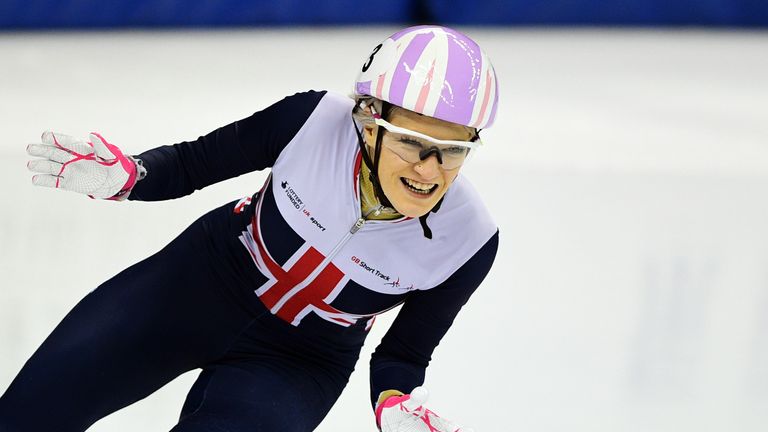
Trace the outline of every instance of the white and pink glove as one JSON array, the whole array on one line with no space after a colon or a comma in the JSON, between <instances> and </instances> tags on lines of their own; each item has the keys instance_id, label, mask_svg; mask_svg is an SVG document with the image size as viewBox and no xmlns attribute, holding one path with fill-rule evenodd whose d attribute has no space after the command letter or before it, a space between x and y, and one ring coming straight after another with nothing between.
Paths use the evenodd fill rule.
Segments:
<instances>
[{"instance_id":1,"label":"white and pink glove","mask_svg":"<svg viewBox=\"0 0 768 432\"><path fill-rule=\"evenodd\" d=\"M417 387L408 395L390 396L377 404L375 412L377 424L382 432L472 432L471 429L463 428L452 422L439 416L424 406L428 396L428 391L423 387Z\"/></svg>"},{"instance_id":2,"label":"white and pink glove","mask_svg":"<svg viewBox=\"0 0 768 432\"><path fill-rule=\"evenodd\" d=\"M34 185L63 189L85 194L93 198L116 200L124 200L138 181L146 174L146 170L132 158L123 154L118 147L109 143L97 133L91 133L86 141L62 134L47 131L42 134L42 144L31 144L27 146L27 154L41 158L27 162L28 169L39 174L32 177Z\"/></svg>"}]
</instances>

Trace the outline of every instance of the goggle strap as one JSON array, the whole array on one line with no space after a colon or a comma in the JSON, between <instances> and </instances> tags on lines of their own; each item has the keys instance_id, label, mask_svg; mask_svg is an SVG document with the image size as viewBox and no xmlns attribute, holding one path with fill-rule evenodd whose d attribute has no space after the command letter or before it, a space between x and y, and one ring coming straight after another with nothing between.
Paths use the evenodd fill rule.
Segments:
<instances>
[{"instance_id":1,"label":"goggle strap","mask_svg":"<svg viewBox=\"0 0 768 432\"><path fill-rule=\"evenodd\" d=\"M434 138L422 133L414 131L394 125L388 122L374 112L374 115L376 124L382 127L392 133L398 133L412 136L429 142L433 144L442 145L451 145L472 148L478 147L481 143L479 139L479 135L475 135L470 141L442 140Z\"/></svg>"}]
</instances>

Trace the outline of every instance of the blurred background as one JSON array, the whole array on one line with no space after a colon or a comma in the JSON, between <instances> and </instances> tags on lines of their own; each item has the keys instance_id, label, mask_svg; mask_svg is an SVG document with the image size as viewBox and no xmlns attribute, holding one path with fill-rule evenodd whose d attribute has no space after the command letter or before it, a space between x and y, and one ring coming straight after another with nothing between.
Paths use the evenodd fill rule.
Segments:
<instances>
[{"instance_id":1,"label":"blurred background","mask_svg":"<svg viewBox=\"0 0 768 432\"><path fill-rule=\"evenodd\" d=\"M473 37L493 59L500 83L500 108L495 126L483 132L486 145L463 171L481 192L500 226L502 241L496 265L436 352L427 377L434 410L480 431L663 432L766 431L768 424L768 2L761 0L558 0L538 2L490 0L288 1L60 0L0 0L0 389L4 390L30 355L74 304L99 283L158 250L193 220L213 207L259 189L267 173L254 173L210 187L183 199L156 203L104 202L31 186L24 148L47 129L80 136L96 130L129 153L193 138L257 111L289 94L313 88L348 93L357 70L375 44L405 25L430 22L455 26ZM189 372L150 397L95 424L92 432L161 431L172 428L195 374ZM375 430L367 398L369 356L395 313L377 320L349 387L318 430L322 432L359 432Z\"/></svg>"}]
</instances>

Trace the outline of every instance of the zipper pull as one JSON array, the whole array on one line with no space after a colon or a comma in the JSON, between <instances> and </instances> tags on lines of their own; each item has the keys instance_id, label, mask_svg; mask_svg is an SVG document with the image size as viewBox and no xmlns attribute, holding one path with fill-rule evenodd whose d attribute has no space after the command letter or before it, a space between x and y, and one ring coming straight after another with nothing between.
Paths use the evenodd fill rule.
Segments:
<instances>
[{"instance_id":1,"label":"zipper pull","mask_svg":"<svg viewBox=\"0 0 768 432\"><path fill-rule=\"evenodd\" d=\"M366 219L364 217L360 217L354 224L351 228L349 232L351 233L349 234L354 234L362 228L365 223Z\"/></svg>"},{"instance_id":2,"label":"zipper pull","mask_svg":"<svg viewBox=\"0 0 768 432\"><path fill-rule=\"evenodd\" d=\"M378 216L384 208L381 204L375 208L371 210L364 215L359 218L351 228L349 232L353 234L360 230L371 215Z\"/></svg>"}]
</instances>

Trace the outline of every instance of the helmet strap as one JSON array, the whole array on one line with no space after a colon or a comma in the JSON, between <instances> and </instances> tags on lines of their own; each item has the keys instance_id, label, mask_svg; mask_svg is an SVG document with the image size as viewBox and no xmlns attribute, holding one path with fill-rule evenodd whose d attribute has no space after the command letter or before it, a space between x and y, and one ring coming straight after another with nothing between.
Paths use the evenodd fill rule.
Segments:
<instances>
[{"instance_id":1,"label":"helmet strap","mask_svg":"<svg viewBox=\"0 0 768 432\"><path fill-rule=\"evenodd\" d=\"M379 164L381 155L383 130L380 126L377 126L377 137L375 145L373 168L371 169L369 177L373 185L378 199L381 204L387 207L394 208L393 206L384 193L379 181L378 174Z\"/></svg>"},{"instance_id":2,"label":"helmet strap","mask_svg":"<svg viewBox=\"0 0 768 432\"><path fill-rule=\"evenodd\" d=\"M369 178L373 186L375 194L381 205L394 209L394 207L386 197L381 187L378 175L378 169L380 158L382 145L383 129L377 125L377 137L374 149L374 158L372 161L366 146L365 141L353 117L353 126L358 138L358 142L362 155L363 160L370 172ZM427 224L427 218L430 213L436 213L440 208L444 200L443 196L429 212L418 218L423 231L424 237L431 240L433 236L431 230ZM389 103L383 100L382 113L382 118L389 110Z\"/></svg>"},{"instance_id":3,"label":"helmet strap","mask_svg":"<svg viewBox=\"0 0 768 432\"><path fill-rule=\"evenodd\" d=\"M358 141L361 151L363 160L370 172L369 179L373 185L374 191L378 200L381 205L394 209L394 207L383 192L378 176L378 170L381 152L383 131L381 127L377 125L377 136L374 149L374 157L372 161L360 130L355 126L355 130L358 136ZM389 104L385 101L382 106L382 117L389 109Z\"/></svg>"},{"instance_id":4,"label":"helmet strap","mask_svg":"<svg viewBox=\"0 0 768 432\"><path fill-rule=\"evenodd\" d=\"M445 197L443 196L431 210L431 211L419 217L419 221L421 225L425 238L432 240L432 231L427 224L427 220L428 216L432 213L436 213L440 208L442 204Z\"/></svg>"}]
</instances>

